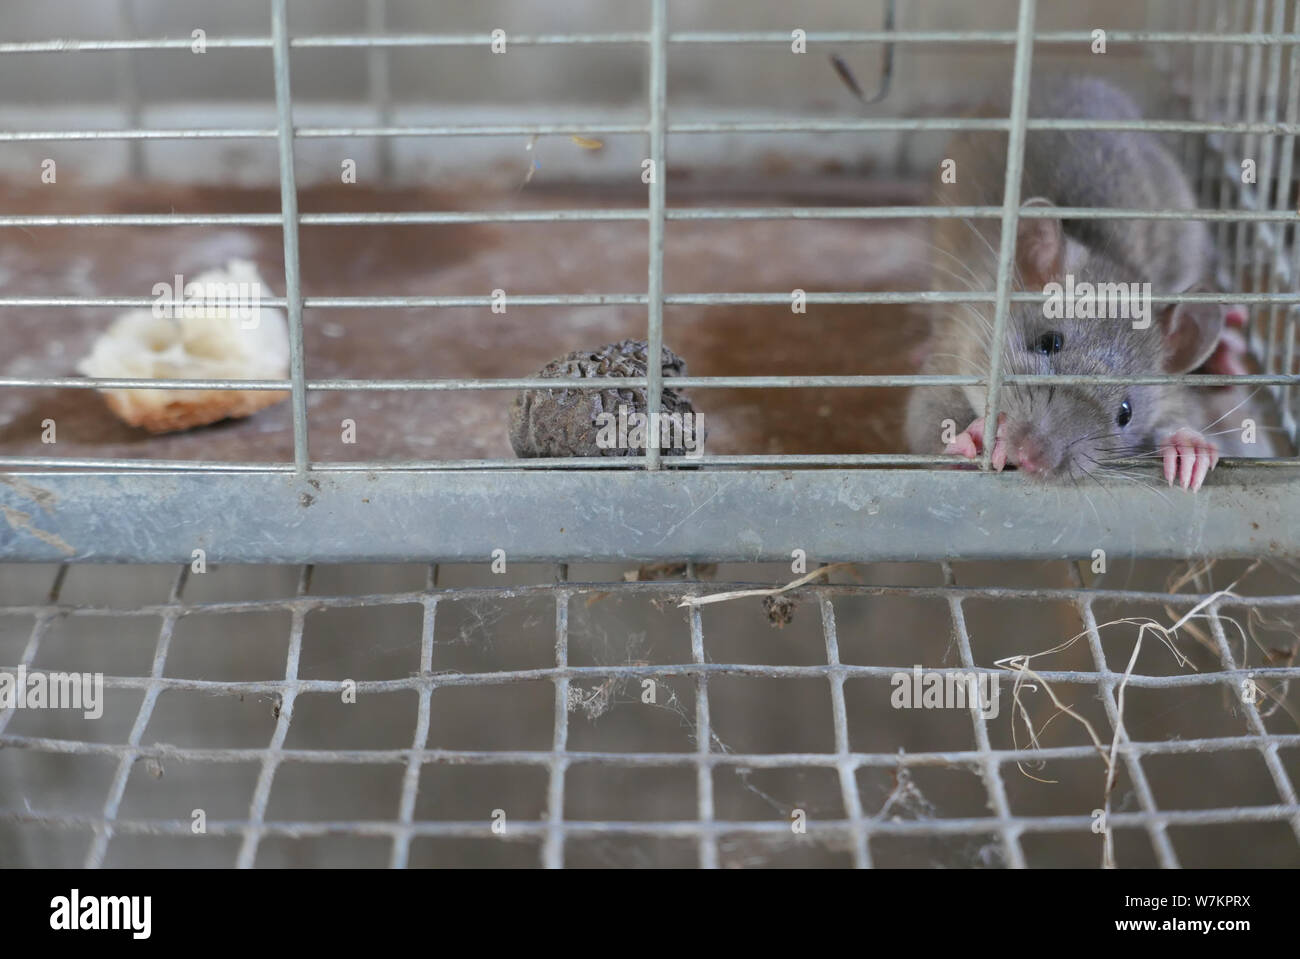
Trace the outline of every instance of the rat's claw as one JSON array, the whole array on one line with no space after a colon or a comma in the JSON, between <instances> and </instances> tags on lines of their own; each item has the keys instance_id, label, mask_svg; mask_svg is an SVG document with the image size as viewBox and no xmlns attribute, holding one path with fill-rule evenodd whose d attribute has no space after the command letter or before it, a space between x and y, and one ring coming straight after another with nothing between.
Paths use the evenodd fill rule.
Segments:
<instances>
[{"instance_id":1,"label":"rat's claw","mask_svg":"<svg viewBox=\"0 0 1300 959\"><path fill-rule=\"evenodd\" d=\"M1245 326L1248 319L1248 311L1246 306L1237 304L1226 308L1224 315L1225 322L1227 326Z\"/></svg>"},{"instance_id":2,"label":"rat's claw","mask_svg":"<svg viewBox=\"0 0 1300 959\"><path fill-rule=\"evenodd\" d=\"M1196 458L1195 467L1192 480L1191 490L1195 491L1200 489L1206 476L1211 468L1211 453L1206 449L1202 448L1197 451Z\"/></svg>"},{"instance_id":3,"label":"rat's claw","mask_svg":"<svg viewBox=\"0 0 1300 959\"><path fill-rule=\"evenodd\" d=\"M971 460L983 452L984 428L984 417L978 417L971 422L967 428L945 447L944 453L948 455L960 455ZM1005 414L1000 414L998 428L991 457L993 468L1000 471L1004 468L1007 457L1007 446L1005 436Z\"/></svg>"},{"instance_id":4,"label":"rat's claw","mask_svg":"<svg viewBox=\"0 0 1300 959\"><path fill-rule=\"evenodd\" d=\"M1163 457L1163 474L1169 486L1174 483L1176 474L1180 486L1191 491L1200 489L1208 472L1217 465L1219 454L1216 446L1197 431L1184 428L1178 430L1168 437L1162 445Z\"/></svg>"},{"instance_id":5,"label":"rat's claw","mask_svg":"<svg viewBox=\"0 0 1300 959\"><path fill-rule=\"evenodd\" d=\"M998 426L995 436L995 441L991 456L991 464L994 470L999 471L1003 470L1007 461L1008 447L1006 439L1006 423L1004 414L1000 414Z\"/></svg>"}]
</instances>

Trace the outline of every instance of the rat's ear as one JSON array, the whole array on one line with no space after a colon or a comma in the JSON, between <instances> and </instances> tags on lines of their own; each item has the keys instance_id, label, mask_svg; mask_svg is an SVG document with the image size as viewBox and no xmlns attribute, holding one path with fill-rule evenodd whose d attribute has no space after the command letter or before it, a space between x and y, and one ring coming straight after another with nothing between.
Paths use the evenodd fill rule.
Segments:
<instances>
[{"instance_id":1,"label":"rat's ear","mask_svg":"<svg viewBox=\"0 0 1300 959\"><path fill-rule=\"evenodd\" d=\"M1017 220L1016 264L1021 284L1028 290L1040 289L1050 282L1063 278L1066 243L1060 219L1043 217L1021 218ZM1054 207L1052 202L1040 196L1026 200L1022 207Z\"/></svg>"},{"instance_id":2,"label":"rat's ear","mask_svg":"<svg viewBox=\"0 0 1300 959\"><path fill-rule=\"evenodd\" d=\"M1159 322L1164 342L1163 371L1173 374L1191 372L1207 361L1217 346L1225 324L1224 312L1220 303L1179 303L1164 308L1160 313ZM1199 286L1186 291L1190 293L1211 292Z\"/></svg>"}]
</instances>

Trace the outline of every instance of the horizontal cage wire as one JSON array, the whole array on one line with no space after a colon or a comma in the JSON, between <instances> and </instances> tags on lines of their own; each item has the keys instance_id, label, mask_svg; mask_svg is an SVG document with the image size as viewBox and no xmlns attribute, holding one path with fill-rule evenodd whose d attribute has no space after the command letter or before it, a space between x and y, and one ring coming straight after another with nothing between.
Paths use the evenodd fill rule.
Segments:
<instances>
[{"instance_id":1,"label":"horizontal cage wire","mask_svg":"<svg viewBox=\"0 0 1300 959\"><path fill-rule=\"evenodd\" d=\"M1295 865L1300 859L1298 650L1300 513L1295 337L1300 295L1294 152L1300 125L1300 3L1147 2L1137 17L1097 3L1111 53L1168 94L1146 120L1030 116L1029 93L1055 59L1072 65L1098 41L1093 26L1035 0L1012 0L981 20L887 0L798 28L747 7L727 30L669 0L638 4L639 27L616 10L498 33L449 14L409 18L396 0L369 0L356 32L326 33L306 6L270 0L268 33L254 21L203 39L205 56L259 58L269 69L264 112L228 114L197 100L174 125L147 94L153 63L194 52L195 37L152 28L135 3L119 4L118 38L0 41L0 67L55 59L77 72L110 58L121 125L99 129L85 114L0 133L6 150L123 149L122 175L154 186L195 150L266 149L268 190L187 195L180 207L78 184L65 200L0 212L0 227L45 249L58 236L114 265L113 237L171 281L169 234L283 265L283 294L258 299L286 316L288 364L277 377L78 376L32 353L0 368L0 675L71 669L101 678L103 717L0 706L0 865L757 866ZM816 230L859 229L880 250L949 219L1000 229L989 289L936 290L895 261L862 280L834 240L799 294L811 313L914 327L923 311L977 305L992 309L990 363L968 376L857 362L771 373L721 361L670 378L658 362L617 382L655 411L682 388L709 414L722 451L672 457L652 443L625 456L502 456L509 393L608 389L611 377L533 375L486 356L526 328L568 343L559 315L617 311L651 358L688 336L678 314L727 332L744 313L746 335L786 353L792 294L763 277L764 257L814 269ZM1275 456L1226 458L1189 508L1129 474L1082 485L1033 484L995 470L990 446L969 470L874 439L804 444L842 396L962 387L985 398L981 418L990 434L1008 392L1024 386L1247 387L1266 405ZM1012 305L1046 303L1049 294L1016 288L1017 225L1049 221L1206 222L1215 242L1218 289L1154 289L1153 302L1247 309L1245 373L1022 373L1002 361ZM603 98L572 121L556 110L415 112L404 100L404 54L492 58L499 43L516 56L632 56L643 70L632 113ZM1157 133L1177 152L1198 208L1033 206L1021 192L1026 137L1053 131ZM187 394L288 394L282 428L268 410L238 424L138 442L83 442L55 456L6 427L5 396L59 397L63 412L106 389L144 396L160 385ZM677 80L717 57L786 58L800 41L868 107L826 116L679 107ZM816 153L818 137L875 151L865 178L911 180L874 194L763 186L746 195L734 170L690 188L716 140L758 170L775 141ZM1004 136L1006 192L995 204L944 205L916 187L933 169L900 145L961 132ZM0 310L17 317L106 316L159 302L63 272L60 287L0 285ZM430 246L413 270L372 264L381 286L323 282L322 241L368 244L378 230ZM927 82L905 61L927 55L995 59L1009 104L1000 116L969 116L968 90ZM638 190L548 181L533 158L554 142L626 160ZM477 173L527 154L528 177L501 190L469 185L458 198L404 190L401 170L423 187L445 153ZM357 57L367 113L353 115L311 101L312 59ZM390 189L345 198L312 182L365 142ZM511 317L478 338L454 318L497 315L496 275L551 260L557 286L506 292ZM339 443L331 421L364 409L398 420L392 433L357 455ZM416 354L428 323L435 351L461 330L460 362L374 362L360 332L398 354ZM957 709L900 708L893 697L927 680L970 685ZM768 229L743 270L682 267ZM853 74L835 51L879 54L879 76ZM494 273L469 270L491 245L473 230L500 231ZM742 424L766 416L796 439L785 441ZM1113 460L1156 480L1149 456ZM634 256L623 252L618 228L637 231ZM443 271L483 282L463 293Z\"/></svg>"}]
</instances>

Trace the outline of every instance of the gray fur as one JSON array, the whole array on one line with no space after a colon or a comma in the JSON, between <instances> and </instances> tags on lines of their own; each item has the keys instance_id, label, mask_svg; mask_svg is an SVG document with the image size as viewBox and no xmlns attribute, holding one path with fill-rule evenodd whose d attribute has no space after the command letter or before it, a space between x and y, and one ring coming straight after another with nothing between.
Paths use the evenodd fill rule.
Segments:
<instances>
[{"instance_id":1,"label":"gray fur","mask_svg":"<svg viewBox=\"0 0 1300 959\"><path fill-rule=\"evenodd\" d=\"M999 397L1013 444L1029 437L1067 476L1093 472L1108 459L1151 453L1166 433L1183 426L1205 430L1214 418L1193 389L1148 386L1007 387ZM1193 191L1174 157L1154 135L1139 131L1030 131L1026 137L1020 201L1042 198L1060 207L1195 209ZM1063 220L1066 271L1079 283L1150 283L1152 292L1181 292L1208 282L1213 273L1213 245L1204 221L1138 220ZM1169 371L1172 348L1157 318L1147 330L1135 330L1126 319L1046 319L1039 304L1012 304L1002 366L1006 373L1141 375ZM932 258L934 289L995 289L1000 223L996 220L964 221L936 220ZM936 308L922 372L981 376L989 368L993 306L974 304ZM940 187L936 202L947 205L1001 205L1005 175L1006 134L959 132L945 154L957 162L956 183ZM1098 78L1076 77L1044 82L1031 95L1030 116L1090 119L1139 119L1141 114L1130 96ZM983 388L918 388L911 392L904 431L913 452L943 452L942 422L951 419L959 432L984 412ZM1064 334L1064 348L1046 356L1033 346L1048 331ZM1223 319L1215 306L1200 338L1209 349L1217 339ZM1216 436L1220 448L1229 455L1268 455L1259 450L1240 452L1231 436ZM1117 411L1128 400L1133 416L1126 428L1118 426ZM1017 273L1016 288L1033 288Z\"/></svg>"}]
</instances>

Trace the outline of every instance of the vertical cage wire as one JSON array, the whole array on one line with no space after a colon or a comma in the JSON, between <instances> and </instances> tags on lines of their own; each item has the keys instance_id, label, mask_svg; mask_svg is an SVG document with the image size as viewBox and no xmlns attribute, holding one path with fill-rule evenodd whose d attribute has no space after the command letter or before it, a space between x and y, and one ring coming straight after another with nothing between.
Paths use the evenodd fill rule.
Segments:
<instances>
[{"instance_id":1,"label":"vertical cage wire","mask_svg":"<svg viewBox=\"0 0 1300 959\"><path fill-rule=\"evenodd\" d=\"M663 379L662 364L664 292L664 243L667 167L666 148L667 132L667 0L650 0L649 108L651 179L649 185L649 204L647 336L647 409L658 411L662 406ZM656 444L650 444L646 451L646 467L653 470L660 468L660 450Z\"/></svg>"},{"instance_id":2,"label":"vertical cage wire","mask_svg":"<svg viewBox=\"0 0 1300 959\"><path fill-rule=\"evenodd\" d=\"M1296 345L1296 317L1300 304L1279 305L1271 313L1267 335L1271 344L1278 332L1279 320L1283 342L1279 369L1288 374L1297 372ZM1279 276L1279 280L1292 286L1300 279L1300 234L1295 223L1283 223L1277 230L1283 250L1277 261L1288 266L1285 253L1290 250L1289 271ZM1289 134L1283 139L1282 162L1284 171L1277 184L1277 208L1287 209L1300 200L1295 199L1293 166L1295 149L1295 135ZM1291 52L1286 105L1286 122L1295 123L1300 116L1300 52L1293 47ZM1297 422L1293 384L1283 384L1279 390L1282 425L1293 444L1300 444L1300 426ZM1292 31L1300 31L1300 3L1293 8Z\"/></svg>"},{"instance_id":3,"label":"vertical cage wire","mask_svg":"<svg viewBox=\"0 0 1300 959\"><path fill-rule=\"evenodd\" d=\"M405 868L408 864L413 833L411 827L413 822L421 767L420 754L427 748L431 722L431 702L433 682L420 684L416 727L411 750L404 772L398 820L406 829L394 837L389 864L391 868ZM420 658L420 676L431 676L433 669L434 635L438 597L435 591L438 587L438 564L430 564L426 580L426 596L422 603Z\"/></svg>"},{"instance_id":4,"label":"vertical cage wire","mask_svg":"<svg viewBox=\"0 0 1300 959\"><path fill-rule=\"evenodd\" d=\"M976 746L980 756L980 769L991 807L999 819L999 832L1003 847L1003 854L1008 864L1014 868L1024 868L1025 860L1019 831L1015 828L1005 785L998 762L993 757L987 722L975 703L971 709ZM955 591L949 597L949 607L963 668L974 668L975 661L960 594ZM954 588L957 584L950 563L941 564L945 586Z\"/></svg>"},{"instance_id":5,"label":"vertical cage wire","mask_svg":"<svg viewBox=\"0 0 1300 959\"><path fill-rule=\"evenodd\" d=\"M280 190L283 224L285 295L289 328L294 448L294 464L299 473L305 473L310 467L307 433L306 389L303 326L303 302L300 277L297 188L294 161L294 126L286 0L272 0L272 33L278 133Z\"/></svg>"},{"instance_id":6,"label":"vertical cage wire","mask_svg":"<svg viewBox=\"0 0 1300 959\"><path fill-rule=\"evenodd\" d=\"M376 45L367 49L367 69L370 98L378 124L385 127L393 126L390 50ZM387 32L388 14L388 0L367 0L366 15L367 28L372 36L381 36ZM391 138L380 138L377 145L380 177L386 182L392 179L395 171L393 155L393 142Z\"/></svg>"},{"instance_id":7,"label":"vertical cage wire","mask_svg":"<svg viewBox=\"0 0 1300 959\"><path fill-rule=\"evenodd\" d=\"M997 432L999 396L1003 383L1003 349L1006 337L1010 301L1012 274L1020 201L1020 190L1032 60L1036 0L1021 0L1017 20L1017 34L1014 58L1004 194L997 268L994 322L990 348L990 365L986 394L984 424L986 437L994 437ZM985 443L980 463L981 469L990 471L994 442Z\"/></svg>"}]
</instances>

